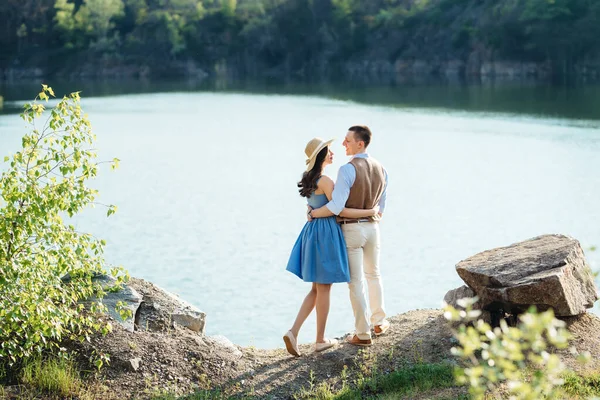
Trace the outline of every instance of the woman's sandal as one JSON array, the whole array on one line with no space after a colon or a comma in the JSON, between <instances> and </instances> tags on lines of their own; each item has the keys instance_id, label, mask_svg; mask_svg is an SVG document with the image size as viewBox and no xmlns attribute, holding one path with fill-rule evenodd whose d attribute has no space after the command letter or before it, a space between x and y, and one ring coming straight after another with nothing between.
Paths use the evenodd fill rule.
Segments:
<instances>
[{"instance_id":1,"label":"woman's sandal","mask_svg":"<svg viewBox=\"0 0 600 400\"><path fill-rule=\"evenodd\" d=\"M315 350L316 352L320 352L330 348L333 347L338 344L338 340L326 338L324 343L315 343Z\"/></svg>"},{"instance_id":2,"label":"woman's sandal","mask_svg":"<svg viewBox=\"0 0 600 400\"><path fill-rule=\"evenodd\" d=\"M299 357L301 354L298 347L296 339L291 331L288 331L283 337L284 342L286 346L287 351L291 354L297 357Z\"/></svg>"}]
</instances>

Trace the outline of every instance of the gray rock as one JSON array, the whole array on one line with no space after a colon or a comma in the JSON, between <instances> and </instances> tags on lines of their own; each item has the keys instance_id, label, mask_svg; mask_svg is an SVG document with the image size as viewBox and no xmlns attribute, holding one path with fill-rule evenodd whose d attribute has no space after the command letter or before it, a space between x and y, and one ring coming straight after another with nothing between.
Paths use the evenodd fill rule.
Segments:
<instances>
[{"instance_id":1,"label":"gray rock","mask_svg":"<svg viewBox=\"0 0 600 400\"><path fill-rule=\"evenodd\" d=\"M577 240L563 235L544 235L511 245L482 252L458 263L456 267L458 274L480 299L483 308L492 311L500 309L514 314L523 312L531 305L535 305L540 311L552 308L557 316L569 316L581 314L592 307L598 296L592 273L585 259L582 248Z\"/></svg>"},{"instance_id":2,"label":"gray rock","mask_svg":"<svg viewBox=\"0 0 600 400\"><path fill-rule=\"evenodd\" d=\"M166 294L171 296L174 302L178 302L178 306L173 309L171 316L173 322L189 329L195 332L204 333L205 321L206 314L187 302L175 296L170 293L166 292Z\"/></svg>"},{"instance_id":3,"label":"gray rock","mask_svg":"<svg viewBox=\"0 0 600 400\"><path fill-rule=\"evenodd\" d=\"M173 323L180 325L189 329L195 332L203 332L204 330L205 319L204 318L205 314L200 311L187 308L173 313L172 316Z\"/></svg>"},{"instance_id":4,"label":"gray rock","mask_svg":"<svg viewBox=\"0 0 600 400\"><path fill-rule=\"evenodd\" d=\"M106 292L103 298L98 301L106 306L108 314L125 329L130 332L134 332L134 317L139 306L142 301L142 296L134 289L125 284L118 290L113 290L117 280L111 276L103 274L98 274L92 278L92 282L99 284ZM116 306L118 302L122 302L125 309L131 310L131 316L124 320L116 310ZM92 297L82 303L88 304L99 299ZM71 278L69 273L62 278L63 282L68 282Z\"/></svg>"},{"instance_id":5,"label":"gray rock","mask_svg":"<svg viewBox=\"0 0 600 400\"><path fill-rule=\"evenodd\" d=\"M217 347L227 351L232 355L238 359L242 357L243 353L239 349L239 347L232 343L227 337L220 335L216 335L214 336L210 336L204 337L204 343L212 347Z\"/></svg>"},{"instance_id":6,"label":"gray rock","mask_svg":"<svg viewBox=\"0 0 600 400\"><path fill-rule=\"evenodd\" d=\"M175 295L149 282L139 279L131 279L130 285L143 294L143 301L138 310L135 321L137 329L157 332L171 330L177 325L189 329L202 335L204 335L206 314L194 306Z\"/></svg>"},{"instance_id":7,"label":"gray rock","mask_svg":"<svg viewBox=\"0 0 600 400\"><path fill-rule=\"evenodd\" d=\"M128 361L128 364L132 371L137 372L140 367L141 361L142 361L141 358L133 358Z\"/></svg>"},{"instance_id":8,"label":"gray rock","mask_svg":"<svg viewBox=\"0 0 600 400\"><path fill-rule=\"evenodd\" d=\"M154 332L160 332L169 330L172 326L172 322L170 318L170 314L167 312L162 310L159 304L157 303L143 301L137 311L135 322L136 329L139 330Z\"/></svg>"},{"instance_id":9,"label":"gray rock","mask_svg":"<svg viewBox=\"0 0 600 400\"><path fill-rule=\"evenodd\" d=\"M444 297L444 302L449 305L457 309L461 309L464 308L458 305L458 300L465 298L472 298L476 296L475 292L467 286L463 285L464 286L448 291ZM472 309L481 309L481 305L479 301L472 306Z\"/></svg>"}]
</instances>

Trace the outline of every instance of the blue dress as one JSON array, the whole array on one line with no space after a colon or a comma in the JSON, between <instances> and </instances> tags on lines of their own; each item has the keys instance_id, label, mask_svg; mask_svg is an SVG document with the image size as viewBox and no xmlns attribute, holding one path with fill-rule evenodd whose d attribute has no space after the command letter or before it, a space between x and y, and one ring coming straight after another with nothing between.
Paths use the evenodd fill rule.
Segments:
<instances>
[{"instance_id":1,"label":"blue dress","mask_svg":"<svg viewBox=\"0 0 600 400\"><path fill-rule=\"evenodd\" d=\"M346 246L343 234L335 216L324 218L317 218L305 224L292 250L286 269L294 274L304 281L325 284L344 282L349 282L350 278ZM316 209L328 203L326 195L322 194L317 195L313 194L308 199L308 205Z\"/></svg>"}]
</instances>

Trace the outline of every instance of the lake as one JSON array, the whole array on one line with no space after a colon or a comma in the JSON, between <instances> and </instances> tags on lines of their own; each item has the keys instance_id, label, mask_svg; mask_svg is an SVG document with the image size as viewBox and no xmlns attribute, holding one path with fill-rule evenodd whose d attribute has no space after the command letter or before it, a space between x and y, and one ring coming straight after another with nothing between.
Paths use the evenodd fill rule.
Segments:
<instances>
[{"instance_id":1,"label":"lake","mask_svg":"<svg viewBox=\"0 0 600 400\"><path fill-rule=\"evenodd\" d=\"M103 170L92 185L100 190L100 202L118 205L118 213L107 219L102 208L90 210L77 219L77 227L107 240L106 260L181 296L207 313L207 334L223 334L237 344L264 347L282 347L281 336L289 329L309 286L284 270L290 250L305 221L305 201L298 195L296 185L304 167L304 145L313 137L334 138L335 163L326 170L331 177L346 160L341 143L349 125L369 124L374 135L369 151L386 166L389 174L388 204L382 225L381 264L387 310L391 316L411 309L439 307L445 292L462 284L454 264L478 252L548 233L569 234L580 241L592 266L600 270L600 254L587 250L600 242L600 86L558 87L530 84L436 84L370 87L366 85L168 82L164 83L108 82L100 83L57 83L56 94L83 89L83 105L98 137L100 159L120 158L122 164L117 171ZM0 156L16 151L26 127L13 111L39 91L37 85L0 86L6 105L0 120ZM340 336L354 327L346 284L336 284L333 289L327 335ZM299 335L302 343L315 341L314 313Z\"/></svg>"}]
</instances>

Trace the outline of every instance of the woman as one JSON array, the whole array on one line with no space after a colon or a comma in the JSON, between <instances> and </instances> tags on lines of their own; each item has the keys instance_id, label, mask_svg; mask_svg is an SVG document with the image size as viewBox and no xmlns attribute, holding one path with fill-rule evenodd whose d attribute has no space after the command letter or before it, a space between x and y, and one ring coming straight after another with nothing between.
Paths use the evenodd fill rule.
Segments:
<instances>
[{"instance_id":1,"label":"woman","mask_svg":"<svg viewBox=\"0 0 600 400\"><path fill-rule=\"evenodd\" d=\"M324 337L325 329L330 303L330 291L332 283L349 282L350 278L345 241L340 227L337 223L335 216L325 218L319 218L306 223L292 250L287 269L306 282L312 282L312 287L301 306L293 326L283 337L288 352L295 356L300 356L297 341L298 331L315 306L317 315L317 329L315 351L322 351L337 344L337 340ZM324 168L332 163L334 153L328 148L333 140L325 141L320 138L313 138L305 148L307 168L298 184L300 195L307 198L308 205L312 208L319 208L331 200L334 184L330 177L321 174ZM361 218L375 215L378 210L344 209L340 215L352 218Z\"/></svg>"}]
</instances>

